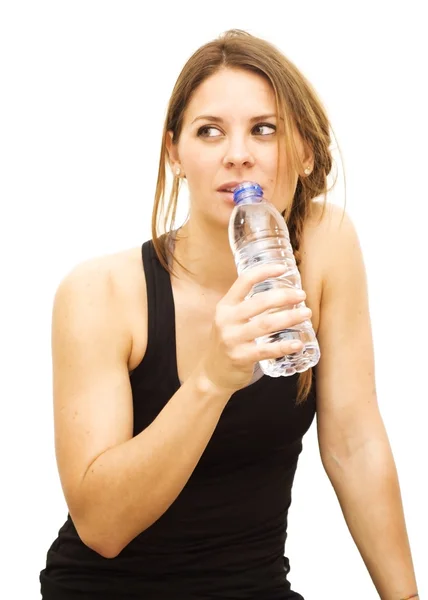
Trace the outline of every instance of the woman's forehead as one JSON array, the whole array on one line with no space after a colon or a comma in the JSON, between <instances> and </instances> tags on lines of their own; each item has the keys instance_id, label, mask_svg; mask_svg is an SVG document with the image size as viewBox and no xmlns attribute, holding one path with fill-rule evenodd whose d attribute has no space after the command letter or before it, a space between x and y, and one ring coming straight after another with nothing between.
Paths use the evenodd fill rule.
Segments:
<instances>
[{"instance_id":1,"label":"woman's forehead","mask_svg":"<svg viewBox=\"0 0 428 600\"><path fill-rule=\"evenodd\" d=\"M239 116L249 120L261 115L276 115L275 95L269 83L261 75L242 70L224 69L212 75L204 81L200 85L194 92L186 109L186 121L191 122L202 116L216 117L224 120Z\"/></svg>"}]
</instances>

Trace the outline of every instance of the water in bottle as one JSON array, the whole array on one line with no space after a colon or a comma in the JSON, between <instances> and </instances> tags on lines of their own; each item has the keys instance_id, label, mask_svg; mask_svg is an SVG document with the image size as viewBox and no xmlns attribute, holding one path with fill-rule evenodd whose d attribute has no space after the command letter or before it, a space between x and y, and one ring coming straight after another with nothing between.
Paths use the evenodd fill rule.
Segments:
<instances>
[{"instance_id":1,"label":"water in bottle","mask_svg":"<svg viewBox=\"0 0 428 600\"><path fill-rule=\"evenodd\" d=\"M290 242L289 232L284 218L275 207L264 199L262 188L255 182L243 182L234 189L234 207L230 218L228 232L230 245L233 253L238 274L257 265L269 263L284 263L288 269L280 277L268 279L253 286L248 298L259 292L279 287L288 287L301 288L301 279ZM260 367L265 374L273 377L294 375L316 365L320 358L319 345L311 322L308 320L293 327L257 339L256 342L271 342L283 339L290 340L298 339L305 345L301 351L278 358L260 361ZM289 308L305 306L304 301L299 304Z\"/></svg>"}]
</instances>

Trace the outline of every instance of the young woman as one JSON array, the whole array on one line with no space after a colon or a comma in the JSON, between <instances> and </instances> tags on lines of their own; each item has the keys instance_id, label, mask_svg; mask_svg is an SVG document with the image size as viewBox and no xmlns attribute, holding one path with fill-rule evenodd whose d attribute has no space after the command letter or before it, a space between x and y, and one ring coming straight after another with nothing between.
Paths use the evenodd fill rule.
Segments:
<instances>
[{"instance_id":1,"label":"young woman","mask_svg":"<svg viewBox=\"0 0 428 600\"><path fill-rule=\"evenodd\" d=\"M198 49L182 70L170 100L163 136L151 239L138 248L78 265L61 283L56 294L53 316L53 361L57 464L70 514L48 552L47 563L40 576L43 600L124 599L188 600L207 598L286 600L303 598L288 583L289 562L284 553L292 485L303 438L316 414L322 462L338 496L346 521L382 600L398 600L418 597L394 462L376 399L372 342L364 266L355 229L343 211L323 202L332 165L329 122L317 95L298 69L268 42L239 31L231 31ZM244 180L256 181L287 221L305 295L291 289L264 292L245 299L254 284L282 273L278 265L257 267L238 276L226 234L233 203L231 189ZM289 377L272 378L260 373L257 362L297 351L289 342L256 345L255 338L299 323L311 317L321 349L321 359L315 370ZM191 210L185 224L175 229L174 218L179 188L185 177ZM172 169L174 185L165 208L167 169ZM304 296L309 309L293 308ZM163 215L167 217L165 231L159 231ZM328 598L328 590L320 590L319 598Z\"/></svg>"}]
</instances>

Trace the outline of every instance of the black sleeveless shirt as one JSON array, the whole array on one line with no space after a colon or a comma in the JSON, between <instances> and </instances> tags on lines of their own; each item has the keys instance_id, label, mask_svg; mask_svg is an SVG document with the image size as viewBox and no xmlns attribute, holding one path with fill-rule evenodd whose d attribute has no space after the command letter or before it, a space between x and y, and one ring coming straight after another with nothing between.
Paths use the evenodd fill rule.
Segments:
<instances>
[{"instance_id":1,"label":"black sleeveless shirt","mask_svg":"<svg viewBox=\"0 0 428 600\"><path fill-rule=\"evenodd\" d=\"M304 404L295 405L298 376L274 378L264 376L232 395L198 464L183 490L171 506L156 522L130 542L116 558L106 559L82 544L69 514L48 552L46 565L39 575L43 600L175 600L236 599L297 600L303 598L291 590L287 577L289 563L284 551L292 485L304 435L312 423L315 413L314 388ZM161 266L150 240L143 244L142 253L147 286L148 308L148 345L144 359L130 375L133 395L134 435L138 434L152 422L180 386L177 370L175 336L175 316L170 274Z\"/></svg>"}]
</instances>

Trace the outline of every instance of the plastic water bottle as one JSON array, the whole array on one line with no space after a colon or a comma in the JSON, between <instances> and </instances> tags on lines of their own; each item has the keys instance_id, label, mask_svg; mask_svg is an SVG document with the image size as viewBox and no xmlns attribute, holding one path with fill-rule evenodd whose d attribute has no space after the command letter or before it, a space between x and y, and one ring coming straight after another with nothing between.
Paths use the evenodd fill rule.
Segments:
<instances>
[{"instance_id":1,"label":"plastic water bottle","mask_svg":"<svg viewBox=\"0 0 428 600\"><path fill-rule=\"evenodd\" d=\"M264 199L262 188L255 182L243 182L234 191L234 207L230 218L228 232L230 245L233 253L238 274L257 265L269 263L284 263L287 267L286 273L277 278L272 278L254 285L247 298L257 293L279 287L292 287L301 289L301 279L290 242L289 232L284 218L275 207ZM316 365L320 358L319 345L311 322L308 320L293 327L256 339L257 343L299 339L305 345L301 351L278 358L260 361L260 367L265 374L273 377L290 376L298 372L302 372ZM306 306L303 301L293 307Z\"/></svg>"}]
</instances>

